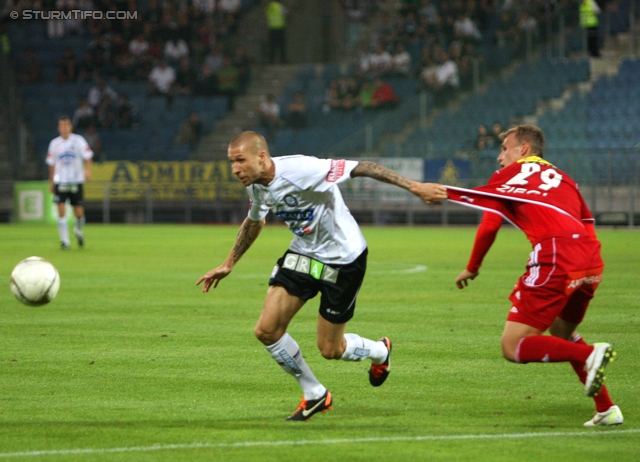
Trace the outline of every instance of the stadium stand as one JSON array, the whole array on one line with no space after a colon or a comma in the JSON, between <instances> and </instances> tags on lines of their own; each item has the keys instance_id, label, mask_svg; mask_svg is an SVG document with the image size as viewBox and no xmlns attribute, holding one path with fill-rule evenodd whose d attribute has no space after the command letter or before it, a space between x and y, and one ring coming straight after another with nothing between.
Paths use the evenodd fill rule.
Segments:
<instances>
[{"instance_id":1,"label":"stadium stand","mask_svg":"<svg viewBox=\"0 0 640 462\"><path fill-rule=\"evenodd\" d=\"M41 71L35 79L23 79L21 94L26 117L31 133L33 149L40 156L44 155L50 140L56 136L56 119L63 114L72 117L80 99L88 94L96 75L104 76L108 85L119 95L126 95L137 114L134 128L121 128L116 125L103 127L96 123L103 146L103 160L184 160L189 158L191 146L178 144L175 140L180 123L193 112L197 113L202 123L202 135L212 132L215 121L227 115L228 97L221 95L200 96L192 92L177 94L169 100L161 96L148 96L147 76L152 59L162 57L165 40L173 36L165 20L154 16L154 11L159 14L162 10L154 10L149 0L139 0L133 5L140 17L138 23L121 21L118 27L87 21L74 33L57 33L53 37L49 26L51 21L12 21L8 25L12 56L19 76L29 63L28 49L33 50ZM150 30L146 36L151 43L150 51L136 62L137 69L124 81L117 56L127 57L127 45L137 33ZM185 34L191 43L200 41L200 27L206 17L194 8L189 11L189 26L178 30L177 35ZM61 60L65 53L75 58L75 69L69 79L61 79ZM82 75L83 66L87 65L88 55L105 59L102 65L96 65L88 75ZM233 21L228 21L226 14L219 10L209 17L218 25L224 23L233 30ZM180 19L185 15L176 12L172 4L167 4L166 12L169 19ZM193 69L198 69L203 59L193 49L190 64ZM247 11L255 5L255 0L243 0L241 11ZM214 31L218 39L223 40L232 30L224 31L219 27ZM94 8L103 10L111 7L98 1ZM158 41L154 56L153 40Z\"/></svg>"},{"instance_id":2,"label":"stadium stand","mask_svg":"<svg viewBox=\"0 0 640 462\"><path fill-rule=\"evenodd\" d=\"M417 126L399 148L388 148L387 152L400 152L405 156L427 156L445 158L453 157L457 151L470 151L475 145L477 127L481 124L491 127L495 122L506 128L513 121L534 113L539 102L560 97L567 85L589 80L589 64L587 60L549 61L544 58L532 62L519 64L509 76L495 79L483 93L475 93L462 100L458 109L443 110L434 118L432 126L425 129Z\"/></svg>"}]
</instances>

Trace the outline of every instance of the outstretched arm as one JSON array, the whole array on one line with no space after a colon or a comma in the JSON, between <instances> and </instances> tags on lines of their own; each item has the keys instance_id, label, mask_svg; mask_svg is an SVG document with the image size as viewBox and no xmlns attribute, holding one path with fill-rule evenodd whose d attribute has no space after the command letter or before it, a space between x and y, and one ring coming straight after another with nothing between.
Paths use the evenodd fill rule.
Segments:
<instances>
[{"instance_id":1,"label":"outstretched arm","mask_svg":"<svg viewBox=\"0 0 640 462\"><path fill-rule=\"evenodd\" d=\"M460 290L468 286L468 281L476 278L479 274L479 269L485 256L491 247L502 224L502 217L496 213L485 212L477 231L473 249L467 266L455 279L456 285Z\"/></svg>"},{"instance_id":2,"label":"outstretched arm","mask_svg":"<svg viewBox=\"0 0 640 462\"><path fill-rule=\"evenodd\" d=\"M211 270L197 280L196 285L204 281L202 292L208 292L212 285L216 288L220 280L229 275L236 264L257 238L265 224L265 220L253 221L247 217L243 222L237 235L235 243L230 253L222 265Z\"/></svg>"},{"instance_id":3,"label":"outstretched arm","mask_svg":"<svg viewBox=\"0 0 640 462\"><path fill-rule=\"evenodd\" d=\"M407 178L387 168L370 161L362 161L351 172L351 177L368 177L383 182L398 186L407 190L419 197L427 204L433 203L437 203L441 200L447 199L447 194L446 189L443 185L432 183L421 183Z\"/></svg>"}]
</instances>

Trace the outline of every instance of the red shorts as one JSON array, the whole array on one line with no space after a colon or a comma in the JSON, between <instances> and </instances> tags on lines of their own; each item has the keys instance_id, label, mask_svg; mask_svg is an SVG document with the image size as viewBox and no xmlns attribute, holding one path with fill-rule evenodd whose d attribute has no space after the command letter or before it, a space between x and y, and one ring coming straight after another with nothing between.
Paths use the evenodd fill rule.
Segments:
<instances>
[{"instance_id":1,"label":"red shorts","mask_svg":"<svg viewBox=\"0 0 640 462\"><path fill-rule=\"evenodd\" d=\"M545 332L557 317L573 324L579 324L583 319L590 301L594 296L595 291L602 278L604 263L600 257L600 242L585 234L569 234L545 238L535 245L527 265L527 271L518 281L509 298L513 305L506 320L528 325Z\"/></svg>"}]
</instances>

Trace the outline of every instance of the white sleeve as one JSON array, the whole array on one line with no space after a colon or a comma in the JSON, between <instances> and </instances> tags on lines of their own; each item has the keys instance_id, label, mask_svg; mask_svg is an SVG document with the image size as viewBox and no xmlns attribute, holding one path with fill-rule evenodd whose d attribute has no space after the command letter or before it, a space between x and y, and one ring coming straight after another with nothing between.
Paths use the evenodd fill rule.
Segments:
<instances>
[{"instance_id":1,"label":"white sleeve","mask_svg":"<svg viewBox=\"0 0 640 462\"><path fill-rule=\"evenodd\" d=\"M46 158L46 164L50 166L54 166L55 162L53 150L53 139L49 144L49 145Z\"/></svg>"},{"instance_id":2,"label":"white sleeve","mask_svg":"<svg viewBox=\"0 0 640 462\"><path fill-rule=\"evenodd\" d=\"M82 158L85 160L91 159L94 155L94 154L91 148L85 138L79 135L78 134L78 138L80 146L82 153Z\"/></svg>"},{"instance_id":3,"label":"white sleeve","mask_svg":"<svg viewBox=\"0 0 640 462\"><path fill-rule=\"evenodd\" d=\"M286 172L284 175L287 179L300 188L305 190L310 189L320 192L328 191L334 185L339 184L351 179L350 172L358 165L358 161L352 161L341 159L320 159L310 156L305 156L304 161L296 164L295 171Z\"/></svg>"},{"instance_id":4,"label":"white sleeve","mask_svg":"<svg viewBox=\"0 0 640 462\"><path fill-rule=\"evenodd\" d=\"M268 213L270 209L260 198L255 195L254 188L251 186L246 189L250 199L250 204L248 214L248 218L253 221L259 221L263 219Z\"/></svg>"}]
</instances>

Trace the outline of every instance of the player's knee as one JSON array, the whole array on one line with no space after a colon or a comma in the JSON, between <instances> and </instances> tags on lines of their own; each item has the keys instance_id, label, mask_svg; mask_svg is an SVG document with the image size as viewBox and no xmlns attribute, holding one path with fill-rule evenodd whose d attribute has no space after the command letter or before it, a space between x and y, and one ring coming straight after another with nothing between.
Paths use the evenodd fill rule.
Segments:
<instances>
[{"instance_id":1,"label":"player's knee","mask_svg":"<svg viewBox=\"0 0 640 462\"><path fill-rule=\"evenodd\" d=\"M340 345L324 344L318 344L318 347L323 358L330 360L336 360L341 358L344 352L341 350Z\"/></svg>"},{"instance_id":2,"label":"player's knee","mask_svg":"<svg viewBox=\"0 0 640 462\"><path fill-rule=\"evenodd\" d=\"M279 338L275 332L271 332L264 329L259 325L257 325L254 330L254 334L258 340L266 346L271 345L277 342Z\"/></svg>"},{"instance_id":3,"label":"player's knee","mask_svg":"<svg viewBox=\"0 0 640 462\"><path fill-rule=\"evenodd\" d=\"M517 346L513 344L514 343L507 340L503 338L501 344L503 357L508 361L512 362L516 362L516 350Z\"/></svg>"}]
</instances>

